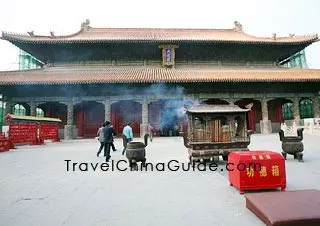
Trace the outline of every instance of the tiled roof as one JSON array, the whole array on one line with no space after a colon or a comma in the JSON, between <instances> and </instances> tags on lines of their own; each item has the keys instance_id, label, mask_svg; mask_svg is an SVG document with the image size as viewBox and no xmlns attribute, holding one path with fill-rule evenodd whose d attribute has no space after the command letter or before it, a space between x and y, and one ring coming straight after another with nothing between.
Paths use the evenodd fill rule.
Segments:
<instances>
[{"instance_id":1,"label":"tiled roof","mask_svg":"<svg viewBox=\"0 0 320 226\"><path fill-rule=\"evenodd\" d=\"M28 34L16 34L8 32L2 32L2 38L9 41L15 41L33 43L76 43L99 42L149 42L164 43L171 42L169 43L186 42L216 42L220 43L225 42L248 43L266 43L273 44L296 43L298 44L303 43L311 43L319 40L318 35L298 36L291 35L287 37L278 37L270 35L270 37L257 37L249 35L242 31L242 28L225 29L175 29L153 28L93 28L88 25L82 27L80 31L71 35L61 36L50 35L46 36L36 35L32 32Z\"/></svg>"},{"instance_id":2,"label":"tiled roof","mask_svg":"<svg viewBox=\"0 0 320 226\"><path fill-rule=\"evenodd\" d=\"M74 66L72 67L52 67L41 69L37 69L29 70L0 72L0 85L13 85L36 84L77 84L100 83L184 83L207 82L320 82L320 69L274 68L223 68L216 67L198 68L181 68L171 69L144 67L140 67L84 66Z\"/></svg>"}]
</instances>

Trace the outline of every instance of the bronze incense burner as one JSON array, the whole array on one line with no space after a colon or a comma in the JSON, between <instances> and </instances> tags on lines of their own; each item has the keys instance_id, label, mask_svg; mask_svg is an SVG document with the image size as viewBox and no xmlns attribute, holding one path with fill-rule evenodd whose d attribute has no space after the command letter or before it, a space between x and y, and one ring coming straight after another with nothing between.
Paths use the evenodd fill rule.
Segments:
<instances>
[{"instance_id":1,"label":"bronze incense burner","mask_svg":"<svg viewBox=\"0 0 320 226\"><path fill-rule=\"evenodd\" d=\"M285 159L286 159L288 153L289 154L294 156L294 159L298 159L299 162L303 162L303 155L302 153L304 149L304 146L302 142L303 138L303 128L298 128L297 131L297 136L284 136L284 131L282 130L280 130L279 134L280 140L282 143L282 150L283 150L282 154Z\"/></svg>"},{"instance_id":2,"label":"bronze incense burner","mask_svg":"<svg viewBox=\"0 0 320 226\"><path fill-rule=\"evenodd\" d=\"M223 160L227 161L229 153L233 151L249 151L248 146L250 143L250 137L253 131L248 131L247 128L246 115L249 109L243 109L235 105L208 105L200 104L202 105L197 105L187 110L186 114L188 115L188 131L183 133L184 146L188 149L189 158L190 162L209 160L215 160L217 157L222 156Z\"/></svg>"},{"instance_id":3,"label":"bronze incense burner","mask_svg":"<svg viewBox=\"0 0 320 226\"><path fill-rule=\"evenodd\" d=\"M148 143L148 134L145 134L144 139L144 143L142 142L132 142L128 143L126 138L125 136L123 137L124 147L126 147L126 158L128 159L129 163L129 167L131 167L136 166L137 162L141 162L142 165L145 166L146 160L146 154L145 147L147 147Z\"/></svg>"}]
</instances>

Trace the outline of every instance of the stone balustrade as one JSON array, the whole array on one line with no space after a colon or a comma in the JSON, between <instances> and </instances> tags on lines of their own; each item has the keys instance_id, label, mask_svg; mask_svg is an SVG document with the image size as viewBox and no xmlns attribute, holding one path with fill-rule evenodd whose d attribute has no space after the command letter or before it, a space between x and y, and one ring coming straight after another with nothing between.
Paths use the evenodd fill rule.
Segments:
<instances>
[{"instance_id":1,"label":"stone balustrade","mask_svg":"<svg viewBox=\"0 0 320 226\"><path fill-rule=\"evenodd\" d=\"M304 128L304 134L309 135L315 135L320 136L320 120L319 118L315 118L313 119L309 119L304 121L304 125L302 126L297 126L295 122L292 123L292 125L288 125L288 123L283 123L281 124L281 128L284 132L285 135L296 135L296 132L298 128Z\"/></svg>"}]
</instances>

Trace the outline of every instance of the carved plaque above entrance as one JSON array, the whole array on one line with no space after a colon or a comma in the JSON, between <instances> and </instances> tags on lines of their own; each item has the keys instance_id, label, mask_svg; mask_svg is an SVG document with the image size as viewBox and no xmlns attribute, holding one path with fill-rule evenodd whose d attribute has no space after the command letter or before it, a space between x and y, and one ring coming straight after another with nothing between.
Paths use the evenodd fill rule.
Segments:
<instances>
[{"instance_id":1,"label":"carved plaque above entrance","mask_svg":"<svg viewBox=\"0 0 320 226\"><path fill-rule=\"evenodd\" d=\"M175 63L175 49L179 47L178 45L161 45L158 47L162 49L162 63L163 67L174 67Z\"/></svg>"}]
</instances>

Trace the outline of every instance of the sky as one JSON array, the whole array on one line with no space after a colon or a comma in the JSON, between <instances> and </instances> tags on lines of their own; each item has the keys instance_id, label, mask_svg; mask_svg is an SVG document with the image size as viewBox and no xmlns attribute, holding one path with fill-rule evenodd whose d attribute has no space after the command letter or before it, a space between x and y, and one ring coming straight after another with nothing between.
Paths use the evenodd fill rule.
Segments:
<instances>
[{"instance_id":1,"label":"sky","mask_svg":"<svg viewBox=\"0 0 320 226\"><path fill-rule=\"evenodd\" d=\"M7 31L21 33L34 30L35 35L50 35L50 31L54 31L55 35L65 35L74 33L80 30L80 24L88 18L92 27L109 27L128 28L132 27L141 28L226 28L233 28L235 21L239 21L242 25L245 32L254 36L272 37L272 32L280 36L287 36L292 33L297 35L320 34L320 0L219 0L194 0L190 1L164 0L159 1L145 0L92 0L88 1L76 0L0 0L0 31ZM18 49L6 41L0 39L0 70L13 70L18 69ZM320 41L306 48L306 55L309 68L315 68L320 69Z\"/></svg>"}]
</instances>

